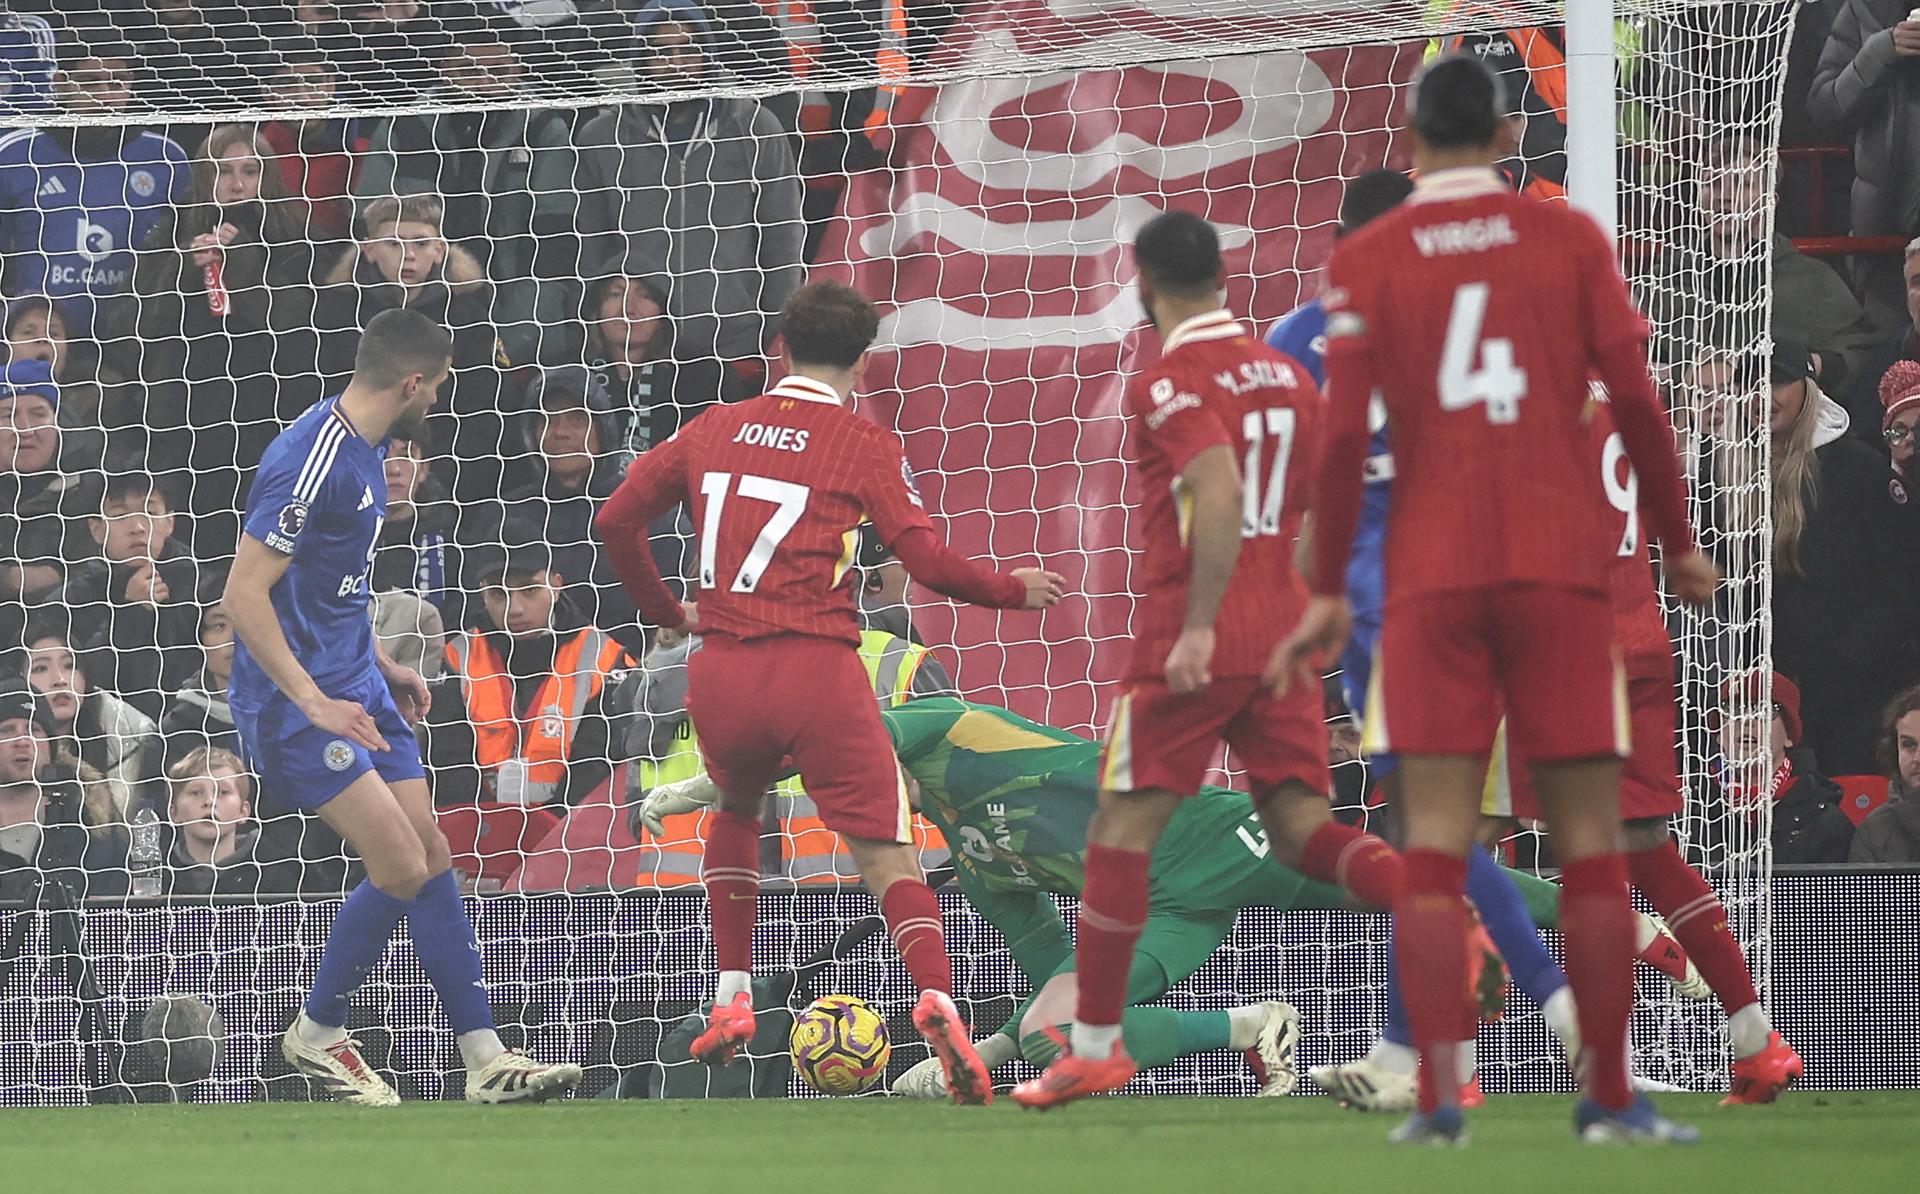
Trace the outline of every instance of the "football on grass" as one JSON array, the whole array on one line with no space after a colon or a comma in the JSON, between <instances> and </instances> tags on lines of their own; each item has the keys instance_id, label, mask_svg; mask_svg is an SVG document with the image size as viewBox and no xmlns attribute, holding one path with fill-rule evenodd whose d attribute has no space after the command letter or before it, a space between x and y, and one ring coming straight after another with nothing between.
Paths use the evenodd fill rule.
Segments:
<instances>
[{"instance_id":1,"label":"football on grass","mask_svg":"<svg viewBox=\"0 0 1920 1194\"><path fill-rule=\"evenodd\" d=\"M883 1077L890 1052L886 1020L860 998L834 994L818 1000L796 1015L789 1040L793 1063L803 1080L814 1089L830 1095L854 1095L870 1089Z\"/></svg>"}]
</instances>

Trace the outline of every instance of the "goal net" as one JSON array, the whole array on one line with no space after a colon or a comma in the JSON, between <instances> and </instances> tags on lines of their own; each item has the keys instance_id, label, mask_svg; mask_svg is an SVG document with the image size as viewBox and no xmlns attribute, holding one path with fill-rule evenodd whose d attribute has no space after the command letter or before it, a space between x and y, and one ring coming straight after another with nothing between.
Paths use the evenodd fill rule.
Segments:
<instances>
[{"instance_id":1,"label":"goal net","mask_svg":"<svg viewBox=\"0 0 1920 1194\"><path fill-rule=\"evenodd\" d=\"M1527 81L1516 178L1550 187L1565 178L1564 95L1553 60L1562 6L1548 3L986 3L943 9L765 3L354 5L305 25L170 10L136 28L97 13L9 20L22 56L0 117L11 423L0 419L0 526L19 565L0 577L0 647L41 692L53 734L38 812L0 814L0 1103L146 1097L169 1077L149 1010L161 995L203 997L220 1013L223 1048L196 1099L308 1097L277 1054L354 864L333 835L259 775L215 783L196 745L237 746L223 692L232 631L217 601L259 455L278 430L345 381L365 321L394 305L426 310L454 332L455 368L422 441L391 448L380 545L366 572L384 645L437 680L424 747L455 864L472 887L487 975L508 1042L589 1065L588 1091L679 1091L706 1080L672 1064L674 1031L709 992L712 961L697 881L699 814L635 838L629 798L690 766L682 645L642 637L593 537L590 519L626 465L703 408L765 385L779 302L805 277L845 279L881 304L884 320L857 406L898 433L935 524L961 552L1008 567L1040 560L1068 574L1071 596L1043 618L960 608L912 590L900 605L880 553L863 549L860 596L875 630L912 635L965 697L1096 737L1131 643L1136 530L1120 391L1153 357L1124 247L1146 218L1169 207L1201 213L1221 229L1232 310L1260 329L1319 291L1345 181L1408 160L1400 130L1419 63L1461 39ZM1683 679L1684 851L1713 878L1765 987L1768 956L1767 694L1768 486L1762 402L1771 294L1765 261L1790 3L1621 3L1617 71L1622 256L1655 329L1655 356L1694 479L1693 512L1730 582L1710 612L1670 611ZM1373 916L1255 910L1169 1002L1193 1008L1288 998L1304 1015L1303 1065L1358 1056L1382 1019L1386 921ZM757 964L806 996L851 992L897 1014L911 993L839 846L791 790L770 795ZM354 1002L351 1027L408 1097L458 1092L458 1054L403 935ZM1634 1050L1642 1073L1701 1090L1725 1081L1718 1012L1643 981ZM996 1028L1028 991L998 934L951 889L941 892L963 1005L979 1030ZM1536 1009L1519 1001L1481 1040L1487 1088L1542 1091L1571 1085ZM1244 1063L1220 1053L1143 1075L1143 1091L1250 1093ZM871 645L883 691L938 681L881 634ZM690 575L691 525L659 523L652 545L669 574ZM1344 815L1371 816L1366 762L1334 768ZM579 687L539 686L562 651L577 651ZM896 1014L893 1073L925 1055ZM516 652L516 626L544 626L553 593L553 639ZM1539 857L1538 834L1519 826L1514 858ZM1344 712L1329 706L1330 748L1342 759ZM947 845L922 828L927 863L939 867Z\"/></svg>"}]
</instances>

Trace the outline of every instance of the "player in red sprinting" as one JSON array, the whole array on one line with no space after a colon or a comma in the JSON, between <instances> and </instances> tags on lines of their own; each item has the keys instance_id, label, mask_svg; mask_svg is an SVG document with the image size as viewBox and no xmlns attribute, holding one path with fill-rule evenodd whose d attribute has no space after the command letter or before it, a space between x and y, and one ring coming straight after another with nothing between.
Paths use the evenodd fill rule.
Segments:
<instances>
[{"instance_id":1,"label":"player in red sprinting","mask_svg":"<svg viewBox=\"0 0 1920 1194\"><path fill-rule=\"evenodd\" d=\"M1407 880L1394 923L1412 1030L1423 1056L1420 1108L1393 1136L1404 1143L1463 1139L1454 1051L1474 1030L1462 992L1467 925L1460 895L1494 731L1504 711L1515 750L1528 758L1563 869L1562 922L1584 1049L1585 1092L1574 1125L1585 1140L1687 1140L1695 1134L1663 1119L1629 1086L1625 1042L1633 992L1634 925L1620 845L1619 760L1627 750L1624 693L1611 633L1605 498L1593 469L1586 416L1589 374L1597 373L1612 394L1616 426L1641 482L1643 508L1676 595L1695 604L1708 600L1719 577L1692 539L1671 432L1645 367L1646 325L1634 307L1606 237L1585 215L1516 196L1495 171L1501 122L1496 80L1478 59L1449 55L1429 65L1417 86L1411 132L1419 181L1407 202L1337 245L1328 271L1330 430L1320 478L1312 601L1300 626L1275 655L1268 676L1282 690L1344 640L1348 619L1342 587L1359 503L1370 396L1384 397L1398 469L1387 543L1387 599L1366 724L1373 745L1403 758Z\"/></svg>"},{"instance_id":2,"label":"player in red sprinting","mask_svg":"<svg viewBox=\"0 0 1920 1194\"><path fill-rule=\"evenodd\" d=\"M1098 810L1090 825L1078 929L1078 1008L1067 1054L1012 1094L1024 1106L1043 1108L1121 1087L1137 1072L1120 1039L1128 977L1148 907L1148 872L1155 843L1182 799L1195 794L1224 740L1245 769L1275 858L1323 882L1341 884L1369 905L1392 907L1403 875L1399 856L1381 840L1332 820L1325 727L1319 688L1278 697L1262 683L1260 670L1305 603L1306 588L1292 561L1324 428L1324 402L1304 367L1250 335L1219 302L1224 277L1217 236L1208 222L1174 211L1149 221L1134 242L1140 300L1162 336L1161 360L1129 385L1125 406L1136 433L1144 516L1144 570L1130 667L1111 717Z\"/></svg>"},{"instance_id":3,"label":"player in red sprinting","mask_svg":"<svg viewBox=\"0 0 1920 1194\"><path fill-rule=\"evenodd\" d=\"M690 659L688 704L710 775L722 793L706 844L702 868L720 971L714 1010L690 1052L709 1064L726 1064L755 1031L749 981L758 878L759 810L766 791L790 759L829 827L842 835L920 992L913 1021L941 1059L955 1102L989 1104L992 1085L950 996L952 981L938 903L920 873L911 838L907 792L857 649L859 631L849 584L858 527L869 519L915 580L956 599L1006 609L1041 609L1060 600L1062 577L1036 567L996 574L950 552L933 533L896 438L845 406L878 328L873 306L845 285L825 282L803 286L784 305L782 324L789 375L757 399L711 409L663 444L638 458L596 522L612 562L645 621L704 634L704 648ZM683 607L663 584L646 541L649 522L681 501L690 502L699 545L698 602Z\"/></svg>"},{"instance_id":4,"label":"player in red sprinting","mask_svg":"<svg viewBox=\"0 0 1920 1194\"><path fill-rule=\"evenodd\" d=\"M1725 907L1706 880L1680 854L1671 836L1670 819L1682 812L1683 800L1676 750L1676 703L1673 650L1653 580L1640 520L1638 483L1606 402L1593 403L1591 443L1610 510L1606 533L1615 550L1610 571L1615 640L1624 658L1633 746L1623 768L1620 803L1629 878L1661 915L1727 1013L1728 1033L1735 1057L1728 1105L1770 1103L1803 1072L1802 1060L1770 1023L1739 945L1730 930ZM1538 817L1538 803L1517 756L1509 775L1516 816Z\"/></svg>"}]
</instances>

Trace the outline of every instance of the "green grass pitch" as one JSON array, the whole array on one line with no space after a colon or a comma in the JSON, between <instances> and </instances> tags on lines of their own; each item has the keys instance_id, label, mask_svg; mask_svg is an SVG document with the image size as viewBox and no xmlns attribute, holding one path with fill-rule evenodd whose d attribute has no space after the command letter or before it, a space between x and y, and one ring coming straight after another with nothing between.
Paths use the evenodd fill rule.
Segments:
<instances>
[{"instance_id":1,"label":"green grass pitch","mask_svg":"<svg viewBox=\"0 0 1920 1194\"><path fill-rule=\"evenodd\" d=\"M1389 1148L1383 1138L1395 1120L1341 1111L1328 1099L1106 1099L1035 1115L1005 1104L978 1110L886 1099L729 1102L594 1100L521 1108L439 1103L369 1111L320 1103L0 1111L0 1151L10 1186L22 1190L280 1194L286 1192L538 1191L547 1194L864 1191L1051 1192L1206 1194L1216 1191L1484 1194L1508 1190L1563 1194L1826 1192L1846 1194L1920 1189L1920 1092L1859 1094L1796 1092L1769 1108L1720 1109L1709 1096L1666 1096L1663 1108L1702 1127L1706 1139L1696 1148L1607 1149L1579 1146L1569 1133L1570 1099L1550 1097L1496 1098L1472 1117L1472 1147L1458 1153Z\"/></svg>"}]
</instances>

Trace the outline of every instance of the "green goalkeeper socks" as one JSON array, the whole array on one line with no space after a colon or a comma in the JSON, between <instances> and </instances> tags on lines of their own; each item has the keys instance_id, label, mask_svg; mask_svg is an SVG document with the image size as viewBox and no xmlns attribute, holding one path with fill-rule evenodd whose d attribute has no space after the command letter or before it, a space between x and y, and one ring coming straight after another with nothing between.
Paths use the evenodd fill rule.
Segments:
<instances>
[{"instance_id":1,"label":"green goalkeeper socks","mask_svg":"<svg viewBox=\"0 0 1920 1194\"><path fill-rule=\"evenodd\" d=\"M1140 1068L1147 1069L1186 1055L1231 1047L1231 1026L1228 1013L1219 1011L1196 1012L1154 1007L1135 1007L1125 1010L1122 1020L1123 1040L1128 1053ZM1061 1040L1045 1031L1027 1035L1021 1042L1022 1055L1032 1064L1042 1067L1050 1064L1061 1052Z\"/></svg>"},{"instance_id":2,"label":"green goalkeeper socks","mask_svg":"<svg viewBox=\"0 0 1920 1194\"><path fill-rule=\"evenodd\" d=\"M1561 889L1557 884L1526 872L1509 868L1504 868L1508 877L1519 891L1528 913L1536 926L1542 928L1555 928L1558 923Z\"/></svg>"}]
</instances>

